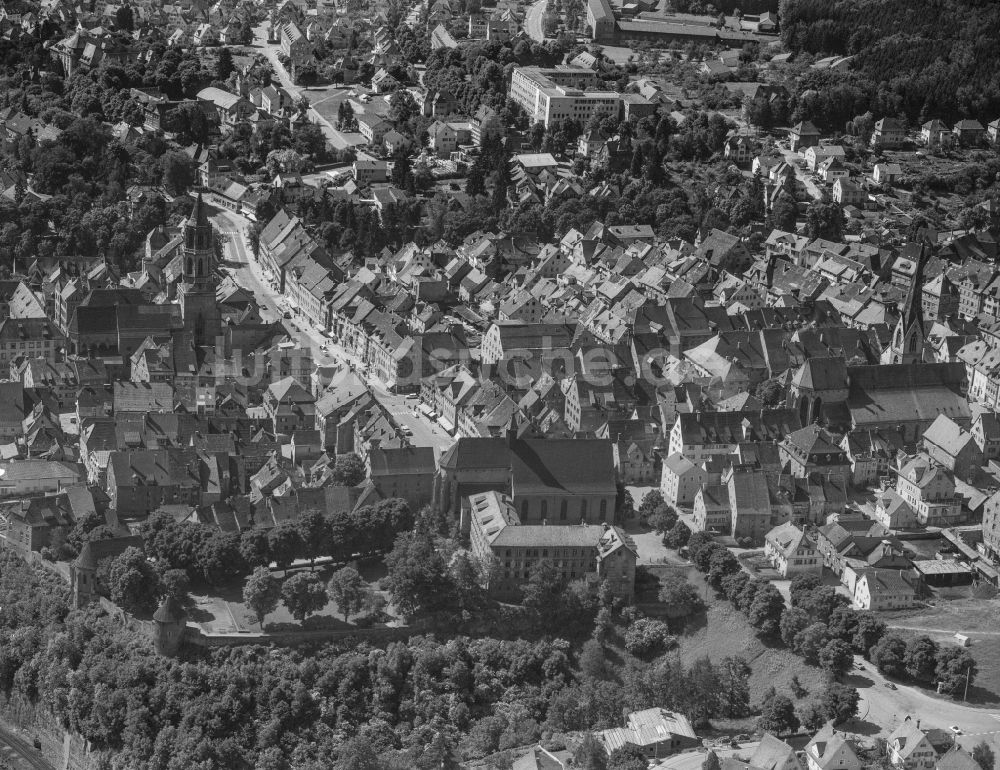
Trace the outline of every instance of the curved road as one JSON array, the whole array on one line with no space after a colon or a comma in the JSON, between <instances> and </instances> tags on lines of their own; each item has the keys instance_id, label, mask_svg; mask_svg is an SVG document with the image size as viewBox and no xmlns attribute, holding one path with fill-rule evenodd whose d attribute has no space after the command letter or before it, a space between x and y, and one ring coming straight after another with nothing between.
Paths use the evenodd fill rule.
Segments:
<instances>
[{"instance_id":1,"label":"curved road","mask_svg":"<svg viewBox=\"0 0 1000 770\"><path fill-rule=\"evenodd\" d=\"M870 732L871 724L881 728L879 735L888 735L908 716L921 719L922 727L934 727L949 731L952 725L959 726L963 734L957 741L968 750L981 741L991 744L995 750L1000 749L1000 709L985 709L974 707L962 702L934 696L918 688L894 682L895 689L886 686L887 681L877 670L875 666L859 656L854 656L857 667L845 677L845 682L857 688L861 699L858 709L865 726L858 725L858 732Z\"/></svg>"},{"instance_id":2,"label":"curved road","mask_svg":"<svg viewBox=\"0 0 1000 770\"><path fill-rule=\"evenodd\" d=\"M537 0L529 9L526 14L524 27L527 34L530 38L539 42L544 42L545 38L543 21L545 12L547 7L547 0Z\"/></svg>"},{"instance_id":3,"label":"curved road","mask_svg":"<svg viewBox=\"0 0 1000 770\"><path fill-rule=\"evenodd\" d=\"M44 759L40 751L34 748L30 741L4 726L0 724L0 759L4 759L16 770L54 770L53 766Z\"/></svg>"}]
</instances>

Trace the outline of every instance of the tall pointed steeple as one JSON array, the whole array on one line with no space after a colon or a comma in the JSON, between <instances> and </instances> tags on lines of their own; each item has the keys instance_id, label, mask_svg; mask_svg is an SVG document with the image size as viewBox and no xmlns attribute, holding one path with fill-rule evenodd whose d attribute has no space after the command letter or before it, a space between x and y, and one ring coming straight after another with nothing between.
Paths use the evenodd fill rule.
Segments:
<instances>
[{"instance_id":1,"label":"tall pointed steeple","mask_svg":"<svg viewBox=\"0 0 1000 770\"><path fill-rule=\"evenodd\" d=\"M901 320L906 331L916 323L923 329L923 320L922 299L924 280L924 270L927 258L926 245L922 240L917 260L912 281L908 289L907 295L901 316Z\"/></svg>"},{"instance_id":2,"label":"tall pointed steeple","mask_svg":"<svg viewBox=\"0 0 1000 770\"><path fill-rule=\"evenodd\" d=\"M211 252L213 248L213 229L208 217L207 208L204 203L200 192L190 215L184 226L185 244L185 250L193 252Z\"/></svg>"},{"instance_id":3,"label":"tall pointed steeple","mask_svg":"<svg viewBox=\"0 0 1000 770\"><path fill-rule=\"evenodd\" d=\"M922 306L923 298L924 271L928 256L925 243L921 242L920 250L905 301L901 309L900 318L895 328L888 362L883 357L883 363L920 363L923 359L925 338L924 319Z\"/></svg>"},{"instance_id":4,"label":"tall pointed steeple","mask_svg":"<svg viewBox=\"0 0 1000 770\"><path fill-rule=\"evenodd\" d=\"M214 272L215 258L215 239L214 228L209 218L208 208L199 194L193 206L191 214L183 226L182 276L178 289L178 298L185 327L189 334L190 343L194 348L214 344L221 329L221 319L216 300L216 280Z\"/></svg>"}]
</instances>

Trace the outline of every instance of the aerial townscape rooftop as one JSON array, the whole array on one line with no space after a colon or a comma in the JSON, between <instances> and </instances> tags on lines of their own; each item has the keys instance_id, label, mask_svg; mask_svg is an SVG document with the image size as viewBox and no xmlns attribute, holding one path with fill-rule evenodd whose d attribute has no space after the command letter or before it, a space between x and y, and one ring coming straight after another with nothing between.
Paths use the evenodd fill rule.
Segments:
<instances>
[{"instance_id":1,"label":"aerial townscape rooftop","mask_svg":"<svg viewBox=\"0 0 1000 770\"><path fill-rule=\"evenodd\" d=\"M0 0L0 770L998 770L1000 675L1000 3L974 0L411 0Z\"/></svg>"}]
</instances>

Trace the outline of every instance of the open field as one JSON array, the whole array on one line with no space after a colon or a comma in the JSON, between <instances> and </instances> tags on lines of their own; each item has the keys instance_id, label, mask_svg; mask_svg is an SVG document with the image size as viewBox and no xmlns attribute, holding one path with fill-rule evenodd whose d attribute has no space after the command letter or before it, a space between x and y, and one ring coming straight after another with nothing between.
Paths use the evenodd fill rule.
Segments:
<instances>
[{"instance_id":1,"label":"open field","mask_svg":"<svg viewBox=\"0 0 1000 770\"><path fill-rule=\"evenodd\" d=\"M780 646L771 646L760 640L744 616L725 599L716 597L705 583L702 575L692 568L688 574L688 580L697 587L708 603L707 613L689 624L679 639L681 660L687 665L707 655L712 661L717 662L728 656L742 656L753 669L749 682L751 703L758 703L769 686L788 693L789 681L796 675L803 686L811 693L822 688L825 677L819 668L808 665L799 657Z\"/></svg>"},{"instance_id":2,"label":"open field","mask_svg":"<svg viewBox=\"0 0 1000 770\"><path fill-rule=\"evenodd\" d=\"M921 635L929 636L941 646L955 644L954 633L960 633L969 637L972 642L970 649L977 663L978 673L975 684L970 691L969 701L978 705L1000 706L1000 599L967 599L940 601L930 607L884 614L883 619L891 629L905 638Z\"/></svg>"}]
</instances>

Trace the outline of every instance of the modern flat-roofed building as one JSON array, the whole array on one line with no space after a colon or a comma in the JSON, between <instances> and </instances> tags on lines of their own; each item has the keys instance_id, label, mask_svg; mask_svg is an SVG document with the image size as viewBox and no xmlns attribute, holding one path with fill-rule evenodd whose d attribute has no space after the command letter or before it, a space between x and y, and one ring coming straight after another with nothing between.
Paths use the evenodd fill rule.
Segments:
<instances>
[{"instance_id":1,"label":"modern flat-roofed building","mask_svg":"<svg viewBox=\"0 0 1000 770\"><path fill-rule=\"evenodd\" d=\"M598 84L597 73L590 69L567 66L559 66L554 68L522 67L514 69L510 89L510 97L524 108L531 121L544 123L547 128L553 120L574 119L584 124L594 115L603 114L618 117L622 106L622 96L616 92L596 90Z\"/></svg>"}]
</instances>

